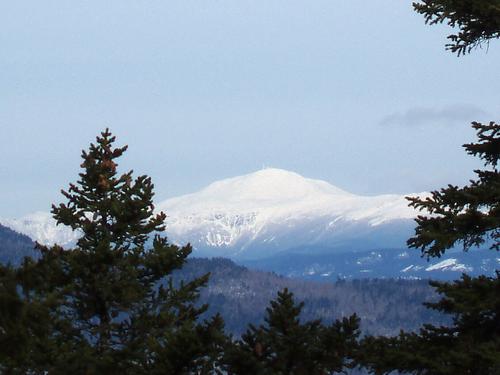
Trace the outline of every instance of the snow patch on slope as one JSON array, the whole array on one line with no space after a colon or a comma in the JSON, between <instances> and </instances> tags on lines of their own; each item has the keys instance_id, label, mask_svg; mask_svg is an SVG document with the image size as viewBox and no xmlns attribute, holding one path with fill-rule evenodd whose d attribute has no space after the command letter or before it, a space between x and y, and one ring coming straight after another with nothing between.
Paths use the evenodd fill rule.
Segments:
<instances>
[{"instance_id":1,"label":"snow patch on slope","mask_svg":"<svg viewBox=\"0 0 500 375\"><path fill-rule=\"evenodd\" d=\"M426 271L434 271L438 270L443 271L451 271L468 272L472 272L473 268L464 264L458 263L458 260L454 258L449 258L437 263L430 266L426 268Z\"/></svg>"}]
</instances>

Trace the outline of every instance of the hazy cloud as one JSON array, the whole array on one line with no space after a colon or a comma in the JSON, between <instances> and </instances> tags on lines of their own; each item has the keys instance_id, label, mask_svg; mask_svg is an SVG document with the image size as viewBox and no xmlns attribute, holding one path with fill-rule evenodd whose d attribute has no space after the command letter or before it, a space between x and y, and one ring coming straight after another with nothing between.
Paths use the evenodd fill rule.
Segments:
<instances>
[{"instance_id":1,"label":"hazy cloud","mask_svg":"<svg viewBox=\"0 0 500 375\"><path fill-rule=\"evenodd\" d=\"M463 104L461 105L457 104L439 108L418 107L412 108L404 112L399 112L391 114L385 117L380 121L380 125L422 126L423 125L445 125L462 124L465 122L469 122L482 119L478 118L487 115L487 112L475 106Z\"/></svg>"}]
</instances>

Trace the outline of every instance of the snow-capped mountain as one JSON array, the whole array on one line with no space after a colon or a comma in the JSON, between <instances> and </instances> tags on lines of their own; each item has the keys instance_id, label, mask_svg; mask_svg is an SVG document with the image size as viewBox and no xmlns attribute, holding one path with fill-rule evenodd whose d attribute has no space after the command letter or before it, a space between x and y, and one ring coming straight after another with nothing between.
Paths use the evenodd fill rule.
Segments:
<instances>
[{"instance_id":1,"label":"snow-capped mountain","mask_svg":"<svg viewBox=\"0 0 500 375\"><path fill-rule=\"evenodd\" d=\"M33 240L46 245L52 245L56 243L62 246L69 246L75 243L79 236L77 232L72 231L70 228L63 225L57 225L51 214L46 212L36 212L17 219L6 219L0 218L0 224L10 228L29 237Z\"/></svg>"},{"instance_id":2,"label":"snow-capped mountain","mask_svg":"<svg viewBox=\"0 0 500 375\"><path fill-rule=\"evenodd\" d=\"M273 271L284 275L322 280L335 280L339 278L386 277L419 278L458 278L462 272L473 274L493 274L500 263L498 255L489 251L465 253L461 251L448 251L442 258L429 261L420 257L420 252L406 249L406 240L413 234L415 213L402 195L359 196L340 189L324 181L305 178L295 173L277 169L264 169L254 173L215 182L198 192L166 200L157 204L157 210L167 213L167 235L172 242L182 244L189 242L194 246L194 256L209 256L230 257L250 267ZM0 219L0 223L45 244L57 243L70 248L77 240L79 234L62 225L57 226L50 213L37 212L19 219ZM426 192L412 195L425 196Z\"/></svg>"},{"instance_id":3,"label":"snow-capped mountain","mask_svg":"<svg viewBox=\"0 0 500 375\"><path fill-rule=\"evenodd\" d=\"M178 243L190 242L200 255L214 255L238 258L258 258L270 256L287 249L315 245L327 248L331 251L368 249L378 247L405 247L405 241L412 233L416 213L402 195L359 196L349 193L324 181L305 178L295 173L279 169L269 168L246 175L215 182L198 192L167 200L158 204L157 209L167 213L167 232L171 240Z\"/></svg>"},{"instance_id":4,"label":"snow-capped mountain","mask_svg":"<svg viewBox=\"0 0 500 375\"><path fill-rule=\"evenodd\" d=\"M289 249L304 246L328 249L328 252L335 252L381 248L405 248L405 240L412 234L416 212L410 208L402 195L358 196L338 188L324 181L305 178L298 174L280 169L269 168L245 175L215 182L198 192L166 200L157 204L157 210L167 213L167 235L171 241L180 244L191 243L195 249L195 255L222 256L237 258L264 258ZM78 234L63 226L56 226L50 214L39 212L19 219L0 219L0 223L45 244L56 243L69 246L77 240Z\"/></svg>"}]
</instances>

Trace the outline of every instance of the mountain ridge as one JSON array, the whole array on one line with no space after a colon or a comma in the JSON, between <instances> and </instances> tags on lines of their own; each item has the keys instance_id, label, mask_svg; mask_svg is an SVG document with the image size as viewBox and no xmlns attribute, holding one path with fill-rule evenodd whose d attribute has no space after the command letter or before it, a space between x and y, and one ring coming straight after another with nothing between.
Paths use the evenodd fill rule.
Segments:
<instances>
[{"instance_id":1,"label":"mountain ridge","mask_svg":"<svg viewBox=\"0 0 500 375\"><path fill-rule=\"evenodd\" d=\"M359 243L364 242L372 246L401 247L414 227L413 219L417 213L408 204L403 195L359 196L345 191L324 181L305 178L296 173L274 168L268 168L249 174L216 182L197 192L160 202L157 208L168 213L167 225L169 236L173 241L180 243L191 242L200 255L207 256L214 255L234 258L249 257L263 257L272 255L278 251L299 245L326 244L332 249L353 241ZM374 239L383 231L387 231L386 242ZM404 237L396 233L401 231L401 226L405 226ZM389 230L393 225L397 230Z\"/></svg>"},{"instance_id":2,"label":"mountain ridge","mask_svg":"<svg viewBox=\"0 0 500 375\"><path fill-rule=\"evenodd\" d=\"M224 256L232 258L263 258L300 245L321 245L332 249L351 248L361 250L376 247L403 247L414 226L413 219L417 214L407 203L403 195L390 194L374 196L361 196L350 193L325 181L306 178L296 173L276 168L267 168L248 174L214 182L197 192L176 197L161 201L156 204L156 210L167 212L167 235L172 242L179 244L192 243L196 255L207 256ZM78 239L78 234L65 227L57 226L48 213L38 212L19 219L0 219L1 223L46 244L58 243L63 246L70 246Z\"/></svg>"}]
</instances>

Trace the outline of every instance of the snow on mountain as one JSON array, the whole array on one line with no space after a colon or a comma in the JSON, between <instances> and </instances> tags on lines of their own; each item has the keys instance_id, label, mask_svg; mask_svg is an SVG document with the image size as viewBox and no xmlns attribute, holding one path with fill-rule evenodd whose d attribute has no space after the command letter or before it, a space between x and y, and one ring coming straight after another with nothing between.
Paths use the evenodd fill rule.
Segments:
<instances>
[{"instance_id":1,"label":"snow on mountain","mask_svg":"<svg viewBox=\"0 0 500 375\"><path fill-rule=\"evenodd\" d=\"M455 258L449 258L437 263L430 266L426 268L426 271L433 271L438 270L445 271L447 270L465 272L469 272L473 271L473 268L464 264L459 263L457 259Z\"/></svg>"},{"instance_id":2,"label":"snow on mountain","mask_svg":"<svg viewBox=\"0 0 500 375\"><path fill-rule=\"evenodd\" d=\"M442 272L447 271L460 272L469 273L474 271L474 267L467 265L463 263L459 263L459 260L455 258L449 258L438 262L425 267L422 265L410 265L402 269L400 272L405 273L419 271L423 269L425 272L442 271Z\"/></svg>"},{"instance_id":3,"label":"snow on mountain","mask_svg":"<svg viewBox=\"0 0 500 375\"><path fill-rule=\"evenodd\" d=\"M297 217L314 214L323 214L335 216L341 216L353 220L370 220L371 225L377 225L396 218L413 218L415 215L413 210L409 208L402 195L384 195L372 197L357 196L342 190L324 181L305 178L295 173L279 169L269 168L246 175L215 182L198 192L167 200L158 205L158 210L165 210L171 214L176 213L186 214L187 212L212 215L217 212L223 212L231 214L259 214L259 219L264 219L271 216Z\"/></svg>"},{"instance_id":4,"label":"snow on mountain","mask_svg":"<svg viewBox=\"0 0 500 375\"><path fill-rule=\"evenodd\" d=\"M303 245L319 244L332 247L348 247L357 241L359 247L362 241L367 246L395 246L404 247L404 242L413 226L413 218L417 215L402 195L358 196L338 188L324 181L305 178L295 173L279 169L269 168L245 175L215 182L198 192L167 200L158 204L157 209L167 213L167 232L171 240L178 243L191 242L198 251L204 254L237 257L262 257L271 255L276 251Z\"/></svg>"},{"instance_id":5,"label":"snow on mountain","mask_svg":"<svg viewBox=\"0 0 500 375\"><path fill-rule=\"evenodd\" d=\"M416 215L402 195L358 196L345 191L324 181L305 178L296 173L280 169L268 168L250 174L218 181L195 193L166 200L157 204L157 210L167 213L167 235L172 242L182 244L189 242L194 246L197 255L255 258L270 256L286 249L312 245L322 246L331 249L371 249L379 247L405 247L405 240L411 235L414 225L412 220ZM19 219L0 219L1 223L44 244L58 243L63 246L70 245L76 241L79 235L63 225L57 226L49 213L38 212Z\"/></svg>"},{"instance_id":6,"label":"snow on mountain","mask_svg":"<svg viewBox=\"0 0 500 375\"><path fill-rule=\"evenodd\" d=\"M1 224L29 237L34 240L45 245L52 245L56 243L62 246L67 246L75 243L79 236L79 233L73 231L68 227L61 225L57 226L55 221L50 213L44 212L36 212L17 219L6 219L0 218L0 222Z\"/></svg>"}]
</instances>

